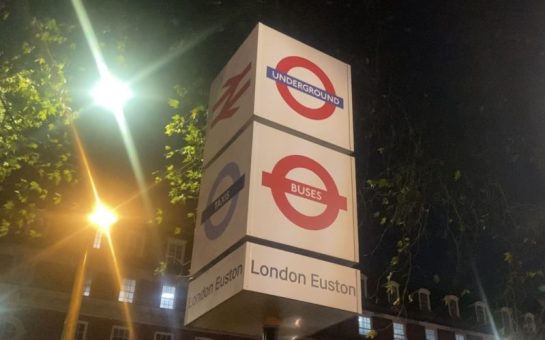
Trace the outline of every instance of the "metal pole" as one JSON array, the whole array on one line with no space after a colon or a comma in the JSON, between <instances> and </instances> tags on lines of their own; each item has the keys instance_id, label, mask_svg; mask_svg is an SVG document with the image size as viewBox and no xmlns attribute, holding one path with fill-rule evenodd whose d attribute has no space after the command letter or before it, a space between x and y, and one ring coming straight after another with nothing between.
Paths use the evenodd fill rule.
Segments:
<instances>
[{"instance_id":1,"label":"metal pole","mask_svg":"<svg viewBox=\"0 0 545 340\"><path fill-rule=\"evenodd\" d=\"M67 313L64 323L63 330L61 336L61 340L73 340L75 336L77 327L77 322L79 318L79 314L81 306L83 291L83 287L85 278L87 255L87 248L84 253L78 266L73 285Z\"/></svg>"},{"instance_id":2,"label":"metal pole","mask_svg":"<svg viewBox=\"0 0 545 340\"><path fill-rule=\"evenodd\" d=\"M263 333L262 340L277 340L278 338L278 327L272 326L264 326L263 329Z\"/></svg>"},{"instance_id":3,"label":"metal pole","mask_svg":"<svg viewBox=\"0 0 545 340\"><path fill-rule=\"evenodd\" d=\"M263 331L262 340L277 340L278 338L278 329L280 324L280 320L278 318L270 317L265 319L263 327Z\"/></svg>"}]
</instances>

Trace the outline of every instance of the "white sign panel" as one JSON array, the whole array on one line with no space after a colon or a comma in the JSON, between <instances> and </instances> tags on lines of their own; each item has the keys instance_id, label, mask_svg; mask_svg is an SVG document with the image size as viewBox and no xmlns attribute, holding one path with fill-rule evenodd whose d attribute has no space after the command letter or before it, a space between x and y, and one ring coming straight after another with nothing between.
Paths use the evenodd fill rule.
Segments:
<instances>
[{"instance_id":1,"label":"white sign panel","mask_svg":"<svg viewBox=\"0 0 545 340\"><path fill-rule=\"evenodd\" d=\"M358 262L358 240L357 229L354 158L255 122L254 122L205 171L201 188L194 242L191 273L195 273L212 260L247 235L342 259L353 263Z\"/></svg>"},{"instance_id":2,"label":"white sign panel","mask_svg":"<svg viewBox=\"0 0 545 340\"><path fill-rule=\"evenodd\" d=\"M243 291L258 293L280 298L286 298L355 313L361 313L361 297L360 274L358 270L304 256L251 243L245 243L197 278L190 282L188 291L185 324L187 325L229 299ZM248 300L241 318L247 318L249 314L264 314L272 307L259 304L253 304ZM274 304L276 311L281 311L287 302L279 299ZM290 311L294 314L299 311Z\"/></svg>"},{"instance_id":3,"label":"white sign panel","mask_svg":"<svg viewBox=\"0 0 545 340\"><path fill-rule=\"evenodd\" d=\"M255 110L255 94L256 86L255 82L258 35L258 27L256 27L225 66L213 82L210 89L209 116L207 127L207 135L203 161L207 164L235 134L253 114Z\"/></svg>"},{"instance_id":4,"label":"white sign panel","mask_svg":"<svg viewBox=\"0 0 545 340\"><path fill-rule=\"evenodd\" d=\"M254 123L249 207L248 234L256 237L354 262L359 260L356 208L355 166L353 158L348 156L258 123Z\"/></svg>"},{"instance_id":5,"label":"white sign panel","mask_svg":"<svg viewBox=\"0 0 545 340\"><path fill-rule=\"evenodd\" d=\"M208 137L204 157L206 165L236 133L253 114L353 152L353 134L350 66L317 50L295 40L262 24L257 26L214 81L211 88L209 108L210 116L207 132Z\"/></svg>"},{"instance_id":6,"label":"white sign panel","mask_svg":"<svg viewBox=\"0 0 545 340\"><path fill-rule=\"evenodd\" d=\"M245 236L247 232L247 215L249 192L250 169L252 136L252 129L246 129L226 151L204 171L199 196L199 202L195 232L191 269L193 274Z\"/></svg>"},{"instance_id":7,"label":"white sign panel","mask_svg":"<svg viewBox=\"0 0 545 340\"><path fill-rule=\"evenodd\" d=\"M248 243L248 254L246 258L246 273L244 277L244 285L245 289L253 291L335 308L361 314L361 299L360 272L355 269L268 247L256 244Z\"/></svg>"},{"instance_id":8,"label":"white sign panel","mask_svg":"<svg viewBox=\"0 0 545 340\"><path fill-rule=\"evenodd\" d=\"M259 25L259 44L257 60L256 97L255 114L296 130L338 146L347 150L353 150L352 102L351 93L351 71L349 65L340 61L294 39L263 25Z\"/></svg>"},{"instance_id":9,"label":"white sign panel","mask_svg":"<svg viewBox=\"0 0 545 340\"><path fill-rule=\"evenodd\" d=\"M240 247L219 262L204 273L189 283L187 295L185 318L185 324L189 323L226 300L239 292L243 289L243 279L245 270L246 247Z\"/></svg>"}]
</instances>

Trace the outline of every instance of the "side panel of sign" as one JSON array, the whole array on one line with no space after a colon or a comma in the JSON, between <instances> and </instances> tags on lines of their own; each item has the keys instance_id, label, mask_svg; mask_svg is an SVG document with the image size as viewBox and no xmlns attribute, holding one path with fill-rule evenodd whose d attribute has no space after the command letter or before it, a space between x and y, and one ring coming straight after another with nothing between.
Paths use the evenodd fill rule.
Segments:
<instances>
[{"instance_id":1,"label":"side panel of sign","mask_svg":"<svg viewBox=\"0 0 545 340\"><path fill-rule=\"evenodd\" d=\"M243 286L245 267L245 259L246 247L243 246L237 249L201 275L189 283L187 298L185 317L185 325L191 322L242 290Z\"/></svg>"},{"instance_id":2,"label":"side panel of sign","mask_svg":"<svg viewBox=\"0 0 545 340\"><path fill-rule=\"evenodd\" d=\"M245 289L257 292L283 297L357 313L361 313L361 293L360 274L358 270L300 255L260 245L249 243L246 261Z\"/></svg>"},{"instance_id":3,"label":"side panel of sign","mask_svg":"<svg viewBox=\"0 0 545 340\"><path fill-rule=\"evenodd\" d=\"M250 235L358 263L358 237L357 233L354 162L354 158L255 122L254 127L252 155L252 169L250 185L249 214L248 228Z\"/></svg>"},{"instance_id":4,"label":"side panel of sign","mask_svg":"<svg viewBox=\"0 0 545 340\"><path fill-rule=\"evenodd\" d=\"M246 233L248 200L249 192L249 176L252 141L251 129L246 129L225 151L222 155L213 162L205 171L203 176L200 190L194 241L191 272L195 273L212 260L243 237Z\"/></svg>"},{"instance_id":5,"label":"side panel of sign","mask_svg":"<svg viewBox=\"0 0 545 340\"><path fill-rule=\"evenodd\" d=\"M207 129L207 136L204 154L204 161L206 165L226 143L242 126L254 112L255 84L257 41L258 31L256 27L244 42L213 82L210 89L209 112L209 117Z\"/></svg>"},{"instance_id":6,"label":"side panel of sign","mask_svg":"<svg viewBox=\"0 0 545 340\"><path fill-rule=\"evenodd\" d=\"M352 102L350 66L319 51L261 24L259 24L259 43L256 80L256 109L255 114L301 132L341 147L347 150L353 150Z\"/></svg>"}]
</instances>

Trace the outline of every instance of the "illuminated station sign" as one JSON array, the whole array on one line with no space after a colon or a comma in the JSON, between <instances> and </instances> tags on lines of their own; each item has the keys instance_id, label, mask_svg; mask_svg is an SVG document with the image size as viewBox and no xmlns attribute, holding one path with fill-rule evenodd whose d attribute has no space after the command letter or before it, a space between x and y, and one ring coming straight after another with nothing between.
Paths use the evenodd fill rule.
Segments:
<instances>
[{"instance_id":1,"label":"illuminated station sign","mask_svg":"<svg viewBox=\"0 0 545 340\"><path fill-rule=\"evenodd\" d=\"M194 240L191 273L186 309L185 324L192 327L256 336L261 334L264 320L271 317L279 320L281 336L306 336L361 312L360 272L352 267L359 262L355 168L353 154L352 112L350 66L259 23L211 85L205 156L205 168L202 179Z\"/></svg>"}]
</instances>

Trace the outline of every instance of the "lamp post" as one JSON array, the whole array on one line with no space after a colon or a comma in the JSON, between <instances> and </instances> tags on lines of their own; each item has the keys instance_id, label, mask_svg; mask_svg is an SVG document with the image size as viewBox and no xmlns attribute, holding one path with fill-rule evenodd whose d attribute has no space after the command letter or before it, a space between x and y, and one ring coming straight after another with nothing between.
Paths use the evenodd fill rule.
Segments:
<instances>
[{"instance_id":1,"label":"lamp post","mask_svg":"<svg viewBox=\"0 0 545 340\"><path fill-rule=\"evenodd\" d=\"M63 331L61 335L61 340L73 340L76 333L77 323L81 306L83 291L83 287L86 274L86 265L88 253L88 245L83 249L85 249L76 272L67 313L64 323ZM110 226L114 224L117 220L116 214L101 202L97 201L95 209L88 217L89 221L101 232L105 234L109 233Z\"/></svg>"}]
</instances>

